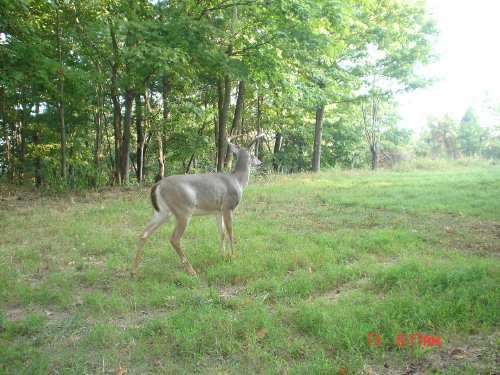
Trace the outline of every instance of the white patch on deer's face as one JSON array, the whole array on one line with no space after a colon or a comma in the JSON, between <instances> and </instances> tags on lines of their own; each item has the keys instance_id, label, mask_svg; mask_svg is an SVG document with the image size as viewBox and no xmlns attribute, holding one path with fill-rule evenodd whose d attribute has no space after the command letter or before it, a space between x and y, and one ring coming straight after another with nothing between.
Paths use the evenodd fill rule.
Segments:
<instances>
[{"instance_id":1,"label":"white patch on deer's face","mask_svg":"<svg viewBox=\"0 0 500 375\"><path fill-rule=\"evenodd\" d=\"M237 156L240 149L238 146L233 144L234 143L228 142L229 145L233 153L235 153Z\"/></svg>"},{"instance_id":2,"label":"white patch on deer's face","mask_svg":"<svg viewBox=\"0 0 500 375\"><path fill-rule=\"evenodd\" d=\"M237 154L239 159L249 167L254 167L259 166L262 162L254 155L255 154L246 148L240 147Z\"/></svg>"},{"instance_id":3,"label":"white patch on deer's face","mask_svg":"<svg viewBox=\"0 0 500 375\"><path fill-rule=\"evenodd\" d=\"M253 153L250 155L251 159L251 166L258 166L262 163Z\"/></svg>"}]
</instances>

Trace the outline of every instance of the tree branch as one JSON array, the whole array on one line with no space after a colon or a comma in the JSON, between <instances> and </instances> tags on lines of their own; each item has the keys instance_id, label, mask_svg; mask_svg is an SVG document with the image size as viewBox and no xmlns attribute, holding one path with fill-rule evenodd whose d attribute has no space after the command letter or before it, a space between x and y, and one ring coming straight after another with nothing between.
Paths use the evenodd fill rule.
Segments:
<instances>
[{"instance_id":1,"label":"tree branch","mask_svg":"<svg viewBox=\"0 0 500 375\"><path fill-rule=\"evenodd\" d=\"M142 82L142 86L145 87L151 77L156 73L156 69L154 67L146 76L143 80Z\"/></svg>"},{"instance_id":2,"label":"tree branch","mask_svg":"<svg viewBox=\"0 0 500 375\"><path fill-rule=\"evenodd\" d=\"M274 34L270 33L266 35L265 35L257 41L251 45L243 48L241 50L233 52L231 56L240 56L249 50L251 50L262 46L270 43L275 39L277 38L277 35L272 35ZM300 24L300 22L296 22L286 29L284 30L291 30ZM278 30L273 30L276 31Z\"/></svg>"},{"instance_id":3,"label":"tree branch","mask_svg":"<svg viewBox=\"0 0 500 375\"><path fill-rule=\"evenodd\" d=\"M114 65L111 59L105 53L101 51L87 33L80 22L74 6L73 10L75 14L75 20L79 30L80 30L85 41L107 62L112 69L114 68Z\"/></svg>"},{"instance_id":4,"label":"tree branch","mask_svg":"<svg viewBox=\"0 0 500 375\"><path fill-rule=\"evenodd\" d=\"M242 5L249 6L253 5L260 6L264 6L268 5L268 1L265 1L258 3L252 0L246 1L235 2L230 0L226 0L228 1L223 1L218 5L211 8L207 8L203 9L199 16L195 19L198 21L202 19L206 14L213 11L222 10L233 7L234 6Z\"/></svg>"}]
</instances>

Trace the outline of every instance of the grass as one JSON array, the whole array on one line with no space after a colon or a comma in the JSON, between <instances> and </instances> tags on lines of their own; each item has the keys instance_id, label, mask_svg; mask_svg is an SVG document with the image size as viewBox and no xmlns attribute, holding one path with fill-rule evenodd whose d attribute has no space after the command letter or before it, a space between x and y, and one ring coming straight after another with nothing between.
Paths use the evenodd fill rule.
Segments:
<instances>
[{"instance_id":1,"label":"grass","mask_svg":"<svg viewBox=\"0 0 500 375\"><path fill-rule=\"evenodd\" d=\"M215 219L208 217L193 218L182 241L187 255L199 276L188 276L166 238L172 229L171 222L151 238L145 248L137 282L128 276L139 234L151 216L147 190L126 190L105 195L91 194L72 199L0 200L0 374L68 374L113 373L118 366L131 374L179 373L226 374L260 373L267 374L401 374L405 373L456 374L495 373L498 359L500 298L499 285L500 168L494 164L376 172L336 172L313 175L279 176L250 182L235 216L236 256L233 261L221 258ZM395 345L398 333L407 336L418 333L441 338L439 347ZM381 346L368 346L368 333L381 335Z\"/></svg>"}]
</instances>

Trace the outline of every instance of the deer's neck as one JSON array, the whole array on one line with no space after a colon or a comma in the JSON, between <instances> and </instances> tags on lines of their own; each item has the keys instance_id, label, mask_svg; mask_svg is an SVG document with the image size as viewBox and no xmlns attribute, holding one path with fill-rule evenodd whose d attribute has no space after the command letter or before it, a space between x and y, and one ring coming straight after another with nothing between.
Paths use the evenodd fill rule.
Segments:
<instances>
[{"instance_id":1,"label":"deer's neck","mask_svg":"<svg viewBox=\"0 0 500 375\"><path fill-rule=\"evenodd\" d=\"M232 173L237 179L239 182L242 188L244 188L248 184L250 172L250 169L247 162L246 162L245 158L241 158L238 156L235 167Z\"/></svg>"}]
</instances>

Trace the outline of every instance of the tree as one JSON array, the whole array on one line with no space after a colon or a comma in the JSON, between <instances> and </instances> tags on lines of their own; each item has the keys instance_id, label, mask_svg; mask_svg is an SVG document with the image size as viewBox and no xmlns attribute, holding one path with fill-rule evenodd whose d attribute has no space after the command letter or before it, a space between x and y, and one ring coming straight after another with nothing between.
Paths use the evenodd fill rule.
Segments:
<instances>
[{"instance_id":1,"label":"tree","mask_svg":"<svg viewBox=\"0 0 500 375\"><path fill-rule=\"evenodd\" d=\"M360 91L361 110L365 135L372 156L371 169L377 169L380 150L382 128L389 126L389 122L394 120L391 99L397 93L411 90L428 85L432 81L421 76L415 72L415 66L428 63L433 57L432 49L433 37L436 33L434 22L426 14L425 8L423 3L412 4L404 2L384 1L381 6L368 6L363 9L362 24L366 31L363 35L364 49L355 57L358 61L357 71L361 80Z\"/></svg>"},{"instance_id":2,"label":"tree","mask_svg":"<svg viewBox=\"0 0 500 375\"><path fill-rule=\"evenodd\" d=\"M427 128L422 133L418 145L417 153L421 155L434 157L443 156L450 158L456 159L462 156L468 157L481 156L495 159L499 157L498 148L499 150L498 132L487 126L480 126L478 121L473 112L473 108L468 108L461 120L458 122L448 115L428 118Z\"/></svg>"},{"instance_id":3,"label":"tree","mask_svg":"<svg viewBox=\"0 0 500 375\"><path fill-rule=\"evenodd\" d=\"M422 133L422 138L425 143L430 146L429 152L433 158L441 155L445 155L449 158L456 158L459 154L457 147L457 125L453 119L448 115L440 117L428 117L428 130Z\"/></svg>"},{"instance_id":4,"label":"tree","mask_svg":"<svg viewBox=\"0 0 500 375\"><path fill-rule=\"evenodd\" d=\"M371 169L375 171L378 167L380 154L383 150L382 146L384 138L392 133L394 136L394 129L396 128L397 118L395 107L395 103L386 99L386 100L375 92L371 94L368 99L361 103L361 110L363 127L366 140L369 144L371 156Z\"/></svg>"},{"instance_id":5,"label":"tree","mask_svg":"<svg viewBox=\"0 0 500 375\"><path fill-rule=\"evenodd\" d=\"M484 132L479 125L477 120L473 112L472 108L468 108L466 112L461 120L457 130L457 143L461 154L465 156L471 156L480 155L483 147L483 142Z\"/></svg>"}]
</instances>

